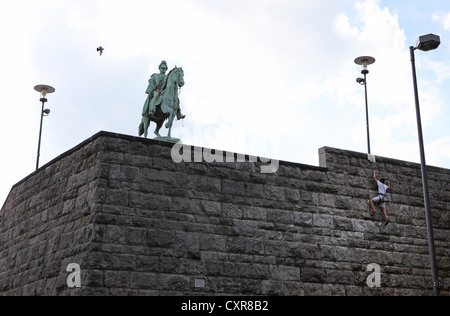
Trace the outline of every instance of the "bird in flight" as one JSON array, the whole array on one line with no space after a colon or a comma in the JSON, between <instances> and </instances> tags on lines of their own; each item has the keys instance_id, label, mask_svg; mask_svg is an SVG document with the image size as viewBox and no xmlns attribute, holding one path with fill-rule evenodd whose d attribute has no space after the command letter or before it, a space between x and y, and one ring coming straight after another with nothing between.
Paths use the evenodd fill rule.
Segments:
<instances>
[{"instance_id":1,"label":"bird in flight","mask_svg":"<svg viewBox=\"0 0 450 316\"><path fill-rule=\"evenodd\" d=\"M100 56L102 56L104 49L102 46L100 46L97 48L97 52L101 53L100 54Z\"/></svg>"}]
</instances>

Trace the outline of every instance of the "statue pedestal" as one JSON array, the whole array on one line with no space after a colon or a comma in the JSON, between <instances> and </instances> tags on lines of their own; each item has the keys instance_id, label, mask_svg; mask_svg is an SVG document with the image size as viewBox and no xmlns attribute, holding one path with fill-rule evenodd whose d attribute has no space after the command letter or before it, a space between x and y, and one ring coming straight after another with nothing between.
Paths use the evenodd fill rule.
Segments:
<instances>
[{"instance_id":1,"label":"statue pedestal","mask_svg":"<svg viewBox=\"0 0 450 316\"><path fill-rule=\"evenodd\" d=\"M154 138L154 140L167 142L174 143L182 143L181 139L176 138L172 138L167 136L165 137L158 137Z\"/></svg>"}]
</instances>

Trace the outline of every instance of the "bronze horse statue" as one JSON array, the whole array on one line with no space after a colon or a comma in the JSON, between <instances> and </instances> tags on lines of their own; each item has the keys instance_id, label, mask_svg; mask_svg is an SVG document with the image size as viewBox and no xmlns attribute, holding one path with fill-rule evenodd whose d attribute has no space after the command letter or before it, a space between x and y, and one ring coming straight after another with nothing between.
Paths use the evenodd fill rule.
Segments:
<instances>
[{"instance_id":1,"label":"bronze horse statue","mask_svg":"<svg viewBox=\"0 0 450 316\"><path fill-rule=\"evenodd\" d=\"M162 137L159 132L164 122L168 120L165 126L168 130L168 138L171 138L171 131L175 117L176 116L178 120L186 118L181 114L180 107L180 101L178 95L178 89L184 86L184 73L182 68L175 67L174 69L170 71L167 77L167 83L161 94L156 101L156 110L154 114L147 114L143 116L139 129L139 136L143 135L146 139L148 135L148 129L151 122L155 122L157 126L154 132L157 137Z\"/></svg>"}]
</instances>

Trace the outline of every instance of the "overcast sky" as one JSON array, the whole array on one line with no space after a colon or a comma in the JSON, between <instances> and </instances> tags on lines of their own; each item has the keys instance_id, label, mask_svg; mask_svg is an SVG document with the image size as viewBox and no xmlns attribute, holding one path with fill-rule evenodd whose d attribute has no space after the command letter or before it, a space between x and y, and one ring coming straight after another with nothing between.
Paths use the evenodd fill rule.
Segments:
<instances>
[{"instance_id":1,"label":"overcast sky","mask_svg":"<svg viewBox=\"0 0 450 316\"><path fill-rule=\"evenodd\" d=\"M364 88L355 82L361 71L354 61L357 56L370 55L378 60L369 68L368 83L372 154L415 162L420 162L409 49L421 34L435 33L441 36L442 44L437 51L416 53L427 163L450 169L450 1L446 0L197 0L16 0L12 1L0 0L1 47L0 52L0 89L3 112L0 116L1 150L0 207L13 185L35 170L41 106L38 93L32 89L36 84L48 84L56 88L46 105L52 112L44 121L40 162L41 166L102 130L137 136L148 80L164 58L170 68L183 67L186 83L180 94L181 106L187 120L175 122L172 136L179 137L188 144L314 165L318 165L318 148L327 146L367 153ZM101 44L106 50L101 58L96 50Z\"/></svg>"}]
</instances>

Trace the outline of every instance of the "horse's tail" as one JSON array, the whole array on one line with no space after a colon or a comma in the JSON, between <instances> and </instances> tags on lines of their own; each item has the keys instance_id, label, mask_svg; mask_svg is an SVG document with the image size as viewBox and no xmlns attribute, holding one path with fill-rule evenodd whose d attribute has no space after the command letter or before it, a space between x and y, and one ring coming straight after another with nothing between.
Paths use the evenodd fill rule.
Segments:
<instances>
[{"instance_id":1,"label":"horse's tail","mask_svg":"<svg viewBox=\"0 0 450 316\"><path fill-rule=\"evenodd\" d=\"M144 122L142 121L139 126L139 131L138 129L139 137L143 135L144 133Z\"/></svg>"}]
</instances>

